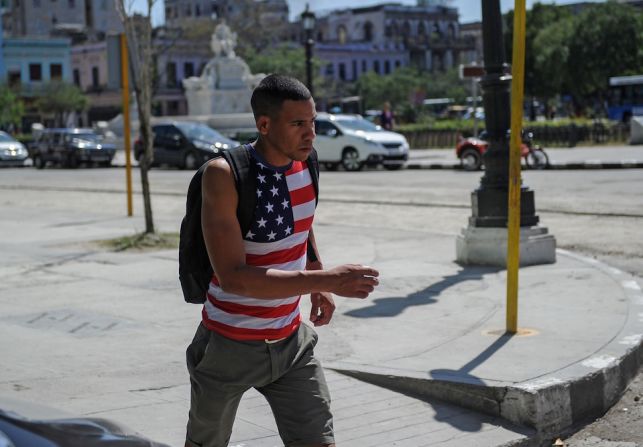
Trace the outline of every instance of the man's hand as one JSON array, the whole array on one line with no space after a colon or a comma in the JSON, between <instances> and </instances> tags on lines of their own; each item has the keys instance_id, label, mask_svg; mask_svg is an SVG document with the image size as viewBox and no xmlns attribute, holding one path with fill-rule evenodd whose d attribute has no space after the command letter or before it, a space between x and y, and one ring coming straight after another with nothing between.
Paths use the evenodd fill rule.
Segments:
<instances>
[{"instance_id":1,"label":"man's hand","mask_svg":"<svg viewBox=\"0 0 643 447\"><path fill-rule=\"evenodd\" d=\"M310 320L316 327L325 325L329 323L336 307L331 294L326 292L313 292L311 295L311 302L312 306L310 316Z\"/></svg>"},{"instance_id":2,"label":"man's hand","mask_svg":"<svg viewBox=\"0 0 643 447\"><path fill-rule=\"evenodd\" d=\"M378 276L380 272L370 267L353 264L348 264L336 267L327 271L331 275L334 285L329 291L340 296L354 298L365 298L373 291L375 286L379 284Z\"/></svg>"}]
</instances>

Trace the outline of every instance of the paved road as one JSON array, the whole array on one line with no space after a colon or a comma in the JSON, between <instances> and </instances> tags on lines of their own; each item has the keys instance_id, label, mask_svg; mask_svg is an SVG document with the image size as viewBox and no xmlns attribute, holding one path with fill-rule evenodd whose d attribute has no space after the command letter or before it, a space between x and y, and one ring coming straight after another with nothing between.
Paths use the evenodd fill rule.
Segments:
<instances>
[{"instance_id":1,"label":"paved road","mask_svg":"<svg viewBox=\"0 0 643 447\"><path fill-rule=\"evenodd\" d=\"M592 171L588 172L530 172L525 174L525 182L536 190L537 206L543 222L558 239L559 246L572 247L643 277L639 258L643 248L641 239L641 171ZM320 208L318 219L320 224L336 222L375 230L385 228L391 232L415 229L453 237L465 224L470 211L468 203L471 190L477 186L480 175L459 172L417 171L388 172L373 171L360 173L324 173L323 196L326 205ZM60 169L37 171L29 169L10 169L0 171L0 197L5 209L18 206L24 210L24 222L32 222L45 212L51 220L50 231L71 227L77 232L70 241L99 234L103 237L116 236L128 231L142 229L140 198L136 197L135 206L137 217L119 227L102 221L113 219L123 220L116 216L115 210L125 210L124 171L117 169L93 169L73 171ZM184 191L192 173L170 170L152 171L155 216L160 230L175 231L184 205ZM5 264L30 262L37 249L28 245L28 234L5 227L4 234L13 236L5 242L23 246L21 250L9 250L11 258L2 260ZM114 275L122 277L128 265L114 269L108 266L116 266L108 256L100 256L84 264L76 262L73 268L58 267L70 278L85 276L98 264L114 270ZM133 390L143 403L151 398L163 401L184 390L141 390ZM194 318L186 309L180 324ZM158 283L158 291L168 288L167 279ZM41 277L44 282L54 277L44 270ZM413 407L413 402L395 401L397 405ZM109 312L109 303L99 304L103 312ZM347 385L337 378L332 381L340 388ZM153 363L144 367L153 376ZM346 203L352 204L350 216L346 212ZM147 324L154 324L153 316L149 316ZM89 403L77 402L77 409ZM135 172L135 187L138 191L138 179ZM83 219L82 210L90 210ZM128 380L124 377L109 380Z\"/></svg>"}]
</instances>

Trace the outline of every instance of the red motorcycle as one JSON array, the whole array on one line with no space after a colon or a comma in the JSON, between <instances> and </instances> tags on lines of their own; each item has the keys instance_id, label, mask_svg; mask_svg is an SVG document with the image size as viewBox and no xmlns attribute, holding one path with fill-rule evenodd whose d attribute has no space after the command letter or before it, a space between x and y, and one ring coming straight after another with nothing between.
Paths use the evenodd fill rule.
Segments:
<instances>
[{"instance_id":1,"label":"red motorcycle","mask_svg":"<svg viewBox=\"0 0 643 447\"><path fill-rule=\"evenodd\" d=\"M456 155L460 160L462 168L467 171L475 171L480 169L483 164L483 155L489 146L489 142L485 140L487 134L483 130L478 138L472 137L464 138L460 137L456 147ZM541 146L533 144L533 133L529 132L523 132L521 147L521 156L527 168L532 169L546 169L549 165L549 158Z\"/></svg>"}]
</instances>

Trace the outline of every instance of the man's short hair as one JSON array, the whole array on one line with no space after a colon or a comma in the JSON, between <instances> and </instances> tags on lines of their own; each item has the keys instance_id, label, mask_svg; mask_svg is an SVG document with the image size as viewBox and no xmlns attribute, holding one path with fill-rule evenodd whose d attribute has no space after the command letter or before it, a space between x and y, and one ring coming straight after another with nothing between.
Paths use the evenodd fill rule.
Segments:
<instances>
[{"instance_id":1,"label":"man's short hair","mask_svg":"<svg viewBox=\"0 0 643 447\"><path fill-rule=\"evenodd\" d=\"M264 115L273 118L277 116L285 100L303 101L311 99L311 93L305 85L295 78L277 74L270 74L264 78L254 90L251 99L251 105L255 119Z\"/></svg>"}]
</instances>

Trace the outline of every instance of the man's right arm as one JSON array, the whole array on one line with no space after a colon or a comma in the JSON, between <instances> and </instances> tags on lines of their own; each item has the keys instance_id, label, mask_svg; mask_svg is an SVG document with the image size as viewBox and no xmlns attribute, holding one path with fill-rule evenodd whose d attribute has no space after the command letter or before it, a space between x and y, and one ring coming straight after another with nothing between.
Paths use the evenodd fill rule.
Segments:
<instances>
[{"instance_id":1,"label":"man's right arm","mask_svg":"<svg viewBox=\"0 0 643 447\"><path fill-rule=\"evenodd\" d=\"M378 283L377 277L379 273L375 269L359 265L343 265L329 270L295 271L287 271L250 266L246 264L243 238L236 213L238 200L238 196L231 168L222 157L210 162L203 174L202 189L202 214L201 218L203 233L209 257L222 289L230 293L267 299L276 299L313 292L331 292L340 296L362 298L366 298Z\"/></svg>"}]
</instances>

